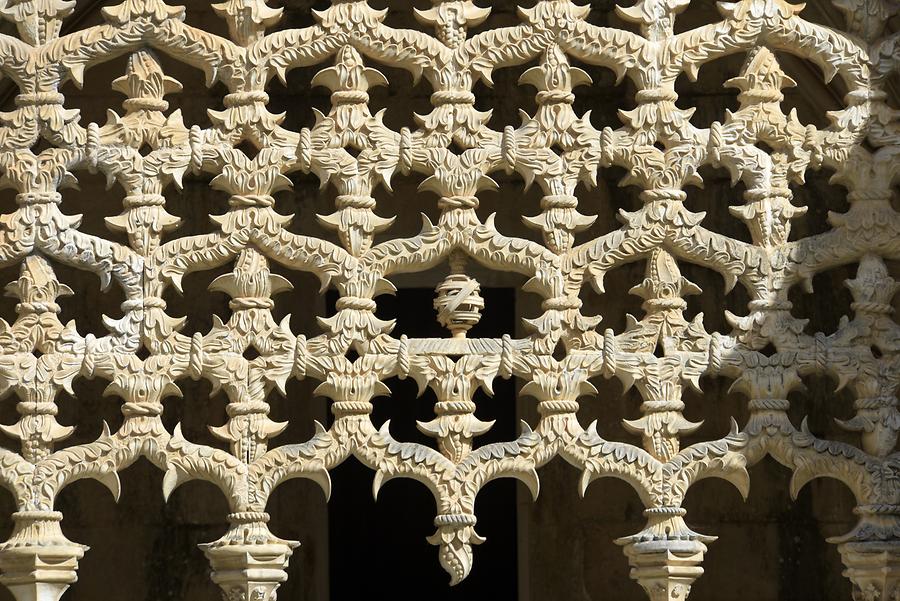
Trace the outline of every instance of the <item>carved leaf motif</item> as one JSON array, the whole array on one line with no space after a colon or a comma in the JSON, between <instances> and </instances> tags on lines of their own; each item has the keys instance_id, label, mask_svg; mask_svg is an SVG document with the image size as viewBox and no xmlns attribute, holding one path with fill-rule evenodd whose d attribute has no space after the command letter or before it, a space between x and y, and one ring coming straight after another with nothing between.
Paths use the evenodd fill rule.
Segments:
<instances>
[{"instance_id":1,"label":"carved leaf motif","mask_svg":"<svg viewBox=\"0 0 900 601\"><path fill-rule=\"evenodd\" d=\"M63 538L54 504L60 489L81 478L96 478L118 496L118 472L143 456L164 471L164 495L191 478L211 481L228 497L231 526L224 537L203 547L228 600L273 601L295 543L271 535L265 508L274 489L288 478L309 477L330 494L330 470L352 455L374 471L373 493L393 477L413 478L430 489L438 509L432 541L454 585L473 569L477 494L493 478L515 477L539 494L538 468L558 455L582 471L582 492L595 478L618 477L633 485L645 506L646 528L619 540L642 587L654 601L685 599L713 537L689 529L681 502L695 481L718 476L748 493L748 466L769 454L793 470L791 493L818 476L838 478L855 492L860 523L837 541L857 598L896 598L900 544L897 386L900 382L900 328L892 314L899 286L886 263L900 256L900 219L894 205L900 134L890 81L900 66L900 36L889 31L898 7L892 0L832 0L847 18L847 32L809 22L801 5L779 0L719 2L720 20L690 29L677 27L687 0L640 0L617 11L640 32L596 25L591 6L558 0L519 9L516 23L472 33L493 10L470 0L445 0L414 12L427 31L394 28L386 10L341 0L313 13L314 25L272 32L284 10L262 0L225 0L211 6L228 25L228 38L188 25L184 8L158 0L124 0L101 7L102 24L61 31L76 5L72 0L0 0L0 17L14 23L19 36L0 35L0 69L16 91L14 106L0 115L0 184L15 191L15 208L0 217L0 263L20 267L6 291L17 299L15 314L0 316L0 393L16 395L18 419L0 430L18 441L20 453L0 449L0 483L17 498L16 530L0 551L0 581L63 594L85 549ZM435 308L451 337L411 338L379 313L379 295L395 291L392 277L443 269L451 273L438 287ZM80 378L100 378L122 403L123 425L91 442L55 449L73 430L57 417L57 396ZM824 439L789 418L790 393L801 394L804 376L829 375L854 396L854 415L839 424L860 436L860 446ZM526 317L522 337L479 338L485 287L469 271L476 262L482 269L517 274L541 301L540 312ZM162 424L163 399L181 396L177 381L205 379L228 397L227 422L210 427L224 448L196 444ZM681 72L696 81L701 67L727 54L746 54L742 68L726 85L737 89L737 108L703 128L675 90ZM288 424L270 418L269 394L306 377L330 400L333 420L306 441L275 446ZM417 423L435 446L397 440L370 416L394 376L434 392L434 416ZM829 269L852 266L850 311L833 332L812 332L789 293ZM784 90L795 86L779 51L819 65L826 83L836 76L846 94L823 128L784 108ZM699 408L683 388L699 390L704 374L726 377L748 398L750 420L719 439L681 444L701 426L684 415L718 410L705 395ZM614 377L643 397L639 415L623 424L641 445L607 440L577 419L581 403L595 401L597 376ZM480 389L490 395L497 377L522 379L521 395L534 397L540 419L513 440L478 444L495 422L479 419ZM87 233L63 203L82 170L100 173L125 190L121 212L105 219L127 242ZM78 319L63 324L59 314L78 300L56 273L58 264L93 273L125 296L120 315L103 316L104 335L84 334ZM644 301L621 332L597 329L602 318L582 307L581 289L587 282L602 294L607 273L637 260L646 262L645 276L631 291ZM750 243L708 229L692 195L704 167L721 168L744 187L743 204L728 208L750 231ZM330 109L312 112L309 127L291 132L287 115L269 112L270 79L309 66L330 94ZM66 82L95 85L85 71L119 56L128 57L125 72L111 86L126 97L104 124L85 123L59 91ZM521 65L537 107L516 126L492 129L492 112L478 110L477 80L490 84L495 71ZM189 174L205 174L229 202L208 233L168 239L181 221L166 208ZM187 331L190 321L166 311L167 288L181 292L186 275L227 266L232 269L212 282L210 293L228 295L229 317L214 316L210 331ZM292 287L274 266L313 274L339 294L333 314L317 315L320 331L296 333L289 317L273 318ZM368 105L375 87L397 87L375 66L404 69L430 88L432 106L397 131ZM576 101L591 81L577 62L608 68L634 88L633 108L618 114L620 126L598 129ZM707 294L681 273L688 262L721 274L727 292L740 283L751 300L739 314L723 313L732 331L710 333L688 297ZM226 88L222 110L210 110L208 127L184 122L188 115L168 108L182 86L165 72L163 55L199 70ZM848 211L828 214L829 230L808 237L792 226L808 211L795 193L808 171L822 168L848 190ZM500 170L540 189L540 211L522 218L540 234L526 239L481 205ZM279 203L297 173L311 173L336 191L334 206L317 217L326 231L293 230ZM378 203L396 173L421 175L421 202L436 202L417 235L399 236ZM622 227L597 234L589 187L611 166L625 170L622 185L638 186L640 206L618 212ZM518 195L495 195L517 211Z\"/></svg>"}]
</instances>

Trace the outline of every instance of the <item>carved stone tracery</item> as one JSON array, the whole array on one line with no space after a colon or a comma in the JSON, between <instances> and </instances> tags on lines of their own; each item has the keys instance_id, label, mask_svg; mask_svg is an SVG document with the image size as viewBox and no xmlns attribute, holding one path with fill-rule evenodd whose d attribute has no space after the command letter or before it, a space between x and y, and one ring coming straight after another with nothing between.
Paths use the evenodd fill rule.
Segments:
<instances>
[{"instance_id":1,"label":"carved stone tracery","mask_svg":"<svg viewBox=\"0 0 900 601\"><path fill-rule=\"evenodd\" d=\"M0 35L0 71L19 88L14 110L0 115L0 173L16 194L17 210L0 217L0 263L22 267L6 291L20 300L13 321L0 321L0 392L16 396L20 420L1 429L21 442L21 453L0 450L0 481L17 499L14 534L0 546L0 579L20 601L55 601L74 580L85 547L63 537L54 501L61 488L81 478L95 478L119 495L118 472L144 456L165 473L164 494L191 478L213 481L229 500L231 529L203 548L227 600L272 601L296 545L269 532L266 501L287 478L311 478L330 494L329 470L352 455L375 471L375 493L388 478L411 477L428 487L437 502L433 543L454 584L469 574L479 537L474 507L478 491L493 478L516 477L538 495L538 469L557 455L582 470L582 492L596 478L614 476L632 484L645 506L646 528L620 540L635 578L653 600L686 598L713 537L689 529L682 503L690 485L704 477L724 478L748 494L748 466L770 455L793 471L792 494L814 477L837 477L855 493L859 523L837 542L858 601L900 598L900 456L895 452L900 422L895 391L900 380L900 329L891 315L895 283L884 261L900 259L900 217L891 204L900 173L900 113L889 106L886 80L900 68L900 37L882 30L899 6L890 0L834 0L847 19L848 33L803 20L800 6L781 0L719 2L720 21L676 34L673 26L688 0L642 0L618 12L641 33L591 25L588 8L567 0L543 0L519 11L520 25L468 34L491 13L469 0L440 0L415 15L432 32L393 29L364 1L334 0L311 27L267 32L283 12L259 0L229 0L213 6L228 25L230 40L188 26L183 9L158 0L128 0L102 8L104 23L61 36L61 25L76 3L62 0L4 0L0 15L16 25L20 37ZM529 277L528 290L543 297L542 314L527 320L528 337L467 338L485 306L478 281L466 273L469 262ZM434 308L448 338L409 338L375 315L376 296L394 291L391 275L424 271L445 262L451 271L435 291ZM810 374L827 374L854 392L856 415L841 426L860 434L860 447L817 438L788 419L789 395ZM680 438L700 426L684 418L683 392L706 374L727 376L749 398L750 420L721 439L683 447ZM91 443L56 448L73 430L57 421L56 397L79 377L103 379L122 401L124 424ZM82 335L59 319L58 298L72 291L55 276L54 262L89 271L124 291L123 318L105 320L108 336ZM738 90L738 109L704 129L690 123L692 110L676 106L675 80L683 72L695 79L702 64L735 52L747 55L740 74L726 83ZM161 424L162 401L186 378L208 380L228 396L227 423L211 429L224 448L199 445ZM835 332L809 334L792 311L788 290L833 267L857 263L851 312ZM848 89L843 106L821 130L782 110L783 90L795 84L779 65L775 50L811 60ZM334 424L305 442L274 447L269 441L287 426L270 419L267 395L297 377L318 380L317 392L333 400ZM474 392L499 378L520 378L542 416L515 440L476 447L472 440L493 426L475 417ZM683 202L704 164L725 169L746 187L743 205L730 209L750 230L751 244L708 230ZM291 286L271 264L315 274L340 294L334 316L319 319L324 333L307 337L272 319L273 297ZM121 214L107 219L108 228L127 234L127 246L79 231L80 218L59 210L77 169L97 170L126 189ZM206 332L184 332L184 321L167 315L162 293L191 273L233 263L233 270L209 286L230 296L231 317ZM411 378L437 395L434 420L418 423L436 447L394 440L388 422L378 430L369 417L374 397L390 393L384 379ZM589 380L602 375L638 387L642 416L625 424L642 445L608 441L576 419L580 397L596 394ZM474 105L473 85L497 69L535 61L519 81L536 89L537 110L517 127L494 132ZM505 234L477 214L480 192L497 186L489 175L502 169L538 186L543 194L540 214L522 216L544 244ZM373 191L412 171L427 176L420 189L437 193L440 217L412 237L375 241L394 221L378 213ZM646 278L630 292L643 298L643 317L630 317L625 331L599 330L600 317L582 314L578 291L588 282L600 291L610 269L646 259ZM751 298L746 315L728 315L731 333L706 332L701 316L687 320L685 297L702 291L681 274L679 261L699 264L746 288ZM299 133L281 127L284 116L267 111L269 79L312 64L322 66L313 83L331 90L331 110ZM190 172L214 174L212 186L231 196L212 233L169 240L180 219L167 212L163 193ZM621 228L579 243L576 237L595 221L580 211L578 184L594 185L599 169L625 167L625 183L642 188L640 210L621 213ZM598 130L572 107L578 87L592 82L570 59L608 68L636 85L636 109L621 112L623 127ZM369 89L389 85L376 63L402 67L431 85L433 110L397 132L368 110ZM322 226L337 233L339 244L286 229L291 217L275 211L273 194L288 189L292 172L312 173L338 191L333 213L318 216ZM112 84L127 100L105 123L83 126L58 89L69 78L81 85L86 68L128 54L126 73ZM210 111L211 128L190 126L165 98L182 87L162 70L159 51L200 69L227 88L223 111ZM793 241L790 224L807 210L794 203L791 186L822 167L849 190L849 211L830 215L831 230ZM251 157L238 147L248 142L259 151ZM32 150L41 138L51 147L36 154Z\"/></svg>"}]
</instances>

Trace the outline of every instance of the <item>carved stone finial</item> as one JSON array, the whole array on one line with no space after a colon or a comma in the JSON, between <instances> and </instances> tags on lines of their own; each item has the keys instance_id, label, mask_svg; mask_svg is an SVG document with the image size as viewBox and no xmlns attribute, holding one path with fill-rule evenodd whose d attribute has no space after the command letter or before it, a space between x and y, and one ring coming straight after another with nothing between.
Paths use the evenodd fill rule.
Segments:
<instances>
[{"instance_id":1,"label":"carved stone finial","mask_svg":"<svg viewBox=\"0 0 900 601\"><path fill-rule=\"evenodd\" d=\"M451 272L435 290L437 296L434 302L434 308L438 313L437 318L440 323L449 330L454 338L463 338L468 330L479 322L481 318L481 311L484 306L484 299L479 295L480 287L478 282L464 273L465 265L465 257L460 253L451 254L450 265Z\"/></svg>"}]
</instances>

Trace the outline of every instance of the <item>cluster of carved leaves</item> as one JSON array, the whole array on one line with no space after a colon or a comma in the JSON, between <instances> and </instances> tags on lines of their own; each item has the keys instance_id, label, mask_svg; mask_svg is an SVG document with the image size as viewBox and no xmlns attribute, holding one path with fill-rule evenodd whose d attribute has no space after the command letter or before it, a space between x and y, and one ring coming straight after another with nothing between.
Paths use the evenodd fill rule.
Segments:
<instances>
[{"instance_id":1,"label":"cluster of carved leaves","mask_svg":"<svg viewBox=\"0 0 900 601\"><path fill-rule=\"evenodd\" d=\"M328 470L353 455L375 471L375 492L389 478L410 477L429 487L438 505L433 542L454 584L469 574L476 543L474 497L492 478L517 477L538 495L537 468L559 455L582 470L582 488L598 477L619 477L633 485L647 508L647 528L621 541L643 586L654 599L685 593L684 585L640 572L663 550L694 559L712 538L688 529L681 504L693 481L719 476L748 493L747 466L770 454L794 471L793 492L814 477L836 477L850 486L862 508L859 526L839 542L896 541L900 535L897 387L900 376L900 329L891 315L895 283L884 261L900 259L900 217L891 204L900 172L900 113L890 107L886 84L900 67L900 36L883 31L898 5L890 0L834 0L849 26L844 33L803 19L801 6L782 0L719 2L720 21L675 34L675 22L688 0L642 0L618 12L641 33L591 24L589 7L566 0L542 0L518 11L519 24L468 33L492 12L467 0L440 0L416 13L421 29L397 30L364 1L335 0L308 28L274 30L282 13L261 0L229 0L213 6L229 26L229 40L185 24L185 10L158 0L128 0L102 8L103 23L59 36L74 1L3 0L0 15L16 25L19 37L0 35L0 71L19 88L14 110L0 114L0 174L17 195L16 211L0 216L0 263L21 265L20 277L6 289L20 300L15 318L0 321L0 392L16 396L20 420L1 429L21 442L21 452L0 451L0 482L15 494L21 523L45 522L60 489L79 478L96 478L118 494L118 472L143 455L165 472L164 493L192 478L213 481L229 499L234 530L205 549L212 561L255 545L276 545L287 562L293 543L275 538L264 524L267 498L286 478L309 477L330 492ZM527 290L543 298L542 313L526 320L528 337L467 338L484 306L478 282L466 273L467 261L528 276ZM788 396L810 374L826 374L854 393L856 414L841 425L860 434L860 447L819 439L787 418ZM392 275L429 270L446 262L451 274L437 287L434 306L447 338L409 338L375 315L378 295L393 292ZM749 398L751 419L721 439L681 448L680 437L699 428L683 416L683 391L708 374L727 377ZM73 431L55 419L57 396L78 378L101 378L123 403L124 424L93 443L53 449ZM105 318L107 336L83 335L58 319L59 298L72 292L53 272L56 263L88 271L124 292L123 318ZM162 402L187 378L207 380L228 397L228 422L211 428L223 448L199 445L161 425ZM746 56L740 74L725 83L738 91L738 109L704 129L690 122L693 109L676 106L675 80L683 73L695 80L702 65L731 53ZM270 270L271 264L312 273L339 293L335 315L320 319L322 333L308 338L272 318L273 297L291 285ZM813 62L848 91L842 109L828 113L830 125L820 129L781 109L784 89L796 84L780 67L775 50ZM397 440L369 419L373 397L390 393L383 381L397 375L435 393L435 418L418 426L437 442L433 447ZM833 333L809 332L787 298L792 286L810 287L815 273L856 264L852 311ZM493 426L475 417L474 392L514 376L537 402L541 417L512 441L476 447L472 440ZM286 426L269 418L268 395L303 377L319 381L316 392L332 400L333 424L304 443L269 445ZM683 202L705 164L724 169L747 189L732 214L747 225L751 243L710 231ZM126 189L121 214L107 219L109 229L127 234L128 246L80 231L80 218L60 211L77 170L99 172ZM638 387L642 417L625 423L641 444L608 441L576 419L579 400L596 394L590 379L601 376ZM232 264L209 288L229 294L231 317L205 332L186 332L183 318L169 316L162 294L189 274ZM605 273L633 261L646 261L645 279L630 291L643 299L643 314L617 333L582 311L578 293L586 284L603 291ZM510 235L477 213L480 192L496 186L490 174L504 170L541 189L541 213L521 216L543 243ZM727 314L731 333L709 333L700 317L685 319L685 297L703 292L681 274L679 261L720 272L728 288L741 284L752 299L744 315ZM269 80L308 65L320 68L312 83L331 90L331 109L299 132L282 128L284 116L267 111ZM622 127L598 129L572 109L578 86L593 85L573 60L608 68L634 83L636 108L620 113ZM421 189L437 194L440 217L411 238L390 236L393 219L379 214L373 191L412 171L426 176ZM311 173L338 192L333 212L318 219L339 241L291 232L273 200L296 172ZM396 132L368 109L369 89L390 84L376 65L404 68L431 86L433 110ZM628 171L622 183L641 187L642 208L621 214L621 227L592 239L577 238L596 218L580 212L580 183L588 188L611 165ZM519 82L536 90L537 111L499 132L488 127L489 114L475 109L474 83L491 83L494 70L534 62ZM112 86L127 99L102 123L83 125L58 90L67 80L83 84L85 69L127 54L126 72ZM230 195L228 211L212 216L215 232L171 239L181 220L167 211L164 191L179 188L188 173L213 175L212 186ZM793 190L808 171L823 168L848 190L849 211L830 214L830 231L794 240L790 224L808 209L793 203ZM192 126L165 99L182 88L161 66L159 52L197 68L227 89L223 111L210 111L211 128ZM44 533L22 527L0 553L39 544ZM224 588L227 598L267 598L273 586ZM892 595L883 581L856 583L862 599L868 585ZM253 158L237 147L244 143L257 147Z\"/></svg>"}]
</instances>

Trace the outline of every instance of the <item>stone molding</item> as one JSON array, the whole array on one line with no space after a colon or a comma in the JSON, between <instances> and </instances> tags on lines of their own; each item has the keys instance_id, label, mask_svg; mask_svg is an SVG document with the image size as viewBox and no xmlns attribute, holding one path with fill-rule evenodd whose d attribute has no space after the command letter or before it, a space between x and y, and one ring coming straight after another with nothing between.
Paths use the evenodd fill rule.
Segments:
<instances>
[{"instance_id":1,"label":"stone molding","mask_svg":"<svg viewBox=\"0 0 900 601\"><path fill-rule=\"evenodd\" d=\"M618 13L641 33L591 25L588 8L566 0L541 0L519 11L520 24L468 34L491 13L469 0L435 0L431 9L415 11L423 30L400 30L384 25L385 13L359 1L334 0L308 28L271 31L283 12L259 0L229 0L213 6L231 32L228 40L185 24L183 8L155 0L129 0L102 8L103 23L60 36L62 22L75 8L72 0L2 0L0 15L16 25L19 37L0 35L0 71L19 88L14 110L0 115L1 183L16 191L16 211L0 216L0 265L21 265L20 277L6 289L19 299L15 319L0 322L0 391L18 398L19 422L0 429L21 442L21 453L0 449L0 482L17 500L14 533L0 548L0 579L19 601L56 601L73 581L85 547L64 537L54 502L60 490L77 479L94 478L119 495L118 472L143 456L164 472L164 495L191 478L212 481L229 500L231 529L202 548L228 601L272 601L296 545L269 532L266 501L287 478L311 478L329 494L329 470L352 455L375 471L374 492L391 477L415 478L433 493L437 506L433 543L453 585L469 574L479 537L473 505L480 489L494 478L515 477L539 494L538 468L558 455L582 471L581 492L596 478L617 477L634 486L646 508L646 528L620 540L635 578L653 601L686 599L713 537L689 529L681 501L694 481L723 477L748 494L748 466L770 455L793 471L792 493L819 476L840 479L855 493L859 522L851 532L836 539L857 601L900 600L900 465L896 387L900 378L900 329L891 314L897 285L884 260L900 260L900 217L892 205L900 171L900 119L887 102L886 82L900 67L900 36L882 31L899 6L891 0L833 0L849 25L846 33L804 20L801 6L778 0L719 2L720 21L675 34L674 22L689 0L642 0ZM542 313L527 321L528 337L468 338L485 305L467 262L530 277L526 289L543 297ZM392 336L393 323L376 318L377 296L394 291L391 275L424 271L446 262L451 272L435 291L434 307L447 338ZM856 415L841 426L860 434L859 447L818 438L788 418L789 394L810 374L829 375L854 394ZM684 418L683 391L706 374L726 376L749 399L750 419L720 439L682 447L680 439L700 426ZM122 402L123 426L88 444L58 447L73 429L56 421L56 396L77 378L100 378ZM57 262L93 273L125 293L122 319L105 318L108 336L82 335L59 319L59 297L72 292L53 272ZM706 129L690 123L692 110L676 106L675 78L735 52L747 55L740 73L725 84L737 89L739 108ZM186 378L207 380L228 395L227 423L211 428L223 448L199 445L161 424L162 401ZM804 123L779 105L791 81L773 51L795 54L841 80L848 94L824 130ZM788 300L788 291L826 270L855 263L852 312L833 333L809 333ZM313 274L340 294L335 315L319 319L323 334L307 337L272 319L273 297L291 285L269 268L272 263ZM272 447L268 441L287 427L269 418L268 394L304 377L320 382L316 392L332 400L333 425L303 442ZM731 208L752 234L749 244L709 230L683 202L702 165L725 169L746 188L744 205ZM540 418L512 441L475 447L473 439L493 426L475 417L474 391L515 376L537 402ZM410 378L436 395L434 420L418 424L436 446L399 441L370 420L373 397L388 394L385 378ZM373 190L413 171L428 176L420 188L437 194L440 217L412 237L374 242L394 221L378 214ZM600 376L638 387L643 417L624 423L640 444L607 441L576 418L580 397L596 393L589 379ZM494 131L474 104L473 85L498 69L536 61L519 82L536 89L537 110L517 127ZM60 211L78 169L102 173L126 189L121 214L107 219L108 228L127 234L127 246L79 230L80 218ZM229 294L232 315L206 332L185 332L183 319L168 315L162 293L189 274L233 263L209 288ZM616 333L582 311L578 293L586 283L602 291L606 272L641 259L647 264L645 280L630 291L644 299L643 314ZM170 239L180 220L167 212L163 192L189 172L215 175L211 185L231 198L213 233ZM331 110L297 133L280 127L284 117L267 111L266 83L294 68L321 67L312 83L331 89ZM541 212L522 217L544 243L508 235L478 215L479 193L496 185L490 175L502 169L541 189ZM625 167L625 183L642 188L640 210L621 213L621 228L588 240L576 239L595 219L579 211L578 184L593 185L600 168ZM727 314L731 333L707 332L701 317L685 319L685 296L703 292L681 274L679 261L697 264L722 274L728 288L741 284L752 298L744 315ZM610 69L636 86L636 109L620 112L622 127L598 130L572 107L577 87L592 81L571 59ZM273 193L287 189L293 172L311 173L337 190L334 212L318 218L340 241L289 232L290 216L275 211ZM433 110L397 132L367 107L370 87L391 85L374 64L404 68L431 86ZM112 84L126 99L105 123L83 126L58 89L70 78L81 86L86 68L128 54L126 73ZM189 126L164 98L182 87L160 67L158 51L201 70L228 89L223 111L209 111L212 127ZM802 185L806 171L822 168L849 191L849 211L830 214L830 231L793 241L790 224L807 210L792 203L791 185Z\"/></svg>"}]
</instances>

